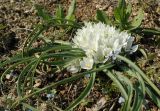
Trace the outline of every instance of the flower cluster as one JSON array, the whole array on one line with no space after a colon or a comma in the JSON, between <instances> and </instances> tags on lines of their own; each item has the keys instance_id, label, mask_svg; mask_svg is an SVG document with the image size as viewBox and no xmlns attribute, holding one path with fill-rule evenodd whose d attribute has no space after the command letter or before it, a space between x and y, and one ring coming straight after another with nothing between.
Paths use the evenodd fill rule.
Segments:
<instances>
[{"instance_id":1,"label":"flower cluster","mask_svg":"<svg viewBox=\"0 0 160 111\"><path fill-rule=\"evenodd\" d=\"M90 23L85 23L85 26L81 28L83 29L78 29L74 38L73 39L74 47L80 48L85 51L86 57L79 61L79 64L82 69L88 69L86 70L92 69L94 63L105 63L109 58L115 59L118 54L123 50L129 52L133 52L137 50L137 45L132 47L132 44L134 40L134 37L133 37L126 32L125 31L121 32L120 31L115 29L116 28L102 23L92 23L88 22ZM67 69L72 69L71 67L74 67L75 70L75 66L71 66ZM76 72L74 71L73 71L74 73ZM77 69L76 71L78 71Z\"/></svg>"}]
</instances>

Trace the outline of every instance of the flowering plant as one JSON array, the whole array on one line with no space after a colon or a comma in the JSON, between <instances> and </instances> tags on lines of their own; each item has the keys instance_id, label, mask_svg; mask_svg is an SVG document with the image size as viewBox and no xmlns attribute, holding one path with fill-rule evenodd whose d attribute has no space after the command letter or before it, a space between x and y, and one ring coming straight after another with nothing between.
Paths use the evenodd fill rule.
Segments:
<instances>
[{"instance_id":1,"label":"flowering plant","mask_svg":"<svg viewBox=\"0 0 160 111\"><path fill-rule=\"evenodd\" d=\"M75 64L72 65L68 68L70 72L74 72L72 73L78 72L78 67L74 66L73 65L78 65L78 63L82 69L92 69L94 62L95 64L100 63L104 63L110 59L116 59L116 55L117 55L120 53L122 53L122 51L131 53L136 51L138 47L138 45L131 46L134 40L134 37L133 37L126 32L124 31L120 32L119 30L112 26L106 25L100 22L98 23L90 23L92 22L86 23L85 21L85 26L80 29L78 29L74 38L73 39L73 47L81 48L85 53L87 57L83 57L83 60L79 60L79 63L76 61L77 64L73 63Z\"/></svg>"}]
</instances>

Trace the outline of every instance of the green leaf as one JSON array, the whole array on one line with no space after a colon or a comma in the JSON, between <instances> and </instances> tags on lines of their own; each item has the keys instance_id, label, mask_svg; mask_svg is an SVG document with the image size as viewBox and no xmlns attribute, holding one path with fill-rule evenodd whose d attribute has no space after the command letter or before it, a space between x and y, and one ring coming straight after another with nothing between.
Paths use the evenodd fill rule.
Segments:
<instances>
[{"instance_id":1,"label":"green leaf","mask_svg":"<svg viewBox=\"0 0 160 111\"><path fill-rule=\"evenodd\" d=\"M84 55L83 54L79 54L67 53L52 53L50 54L46 54L42 57L42 61L43 60L51 58L57 58L70 57L84 57Z\"/></svg>"},{"instance_id":2,"label":"green leaf","mask_svg":"<svg viewBox=\"0 0 160 111\"><path fill-rule=\"evenodd\" d=\"M26 53L31 47L33 42L37 39L42 32L47 28L41 24L39 25L37 25L35 29L33 31L27 38L25 42L23 48L22 53L23 57L26 50Z\"/></svg>"},{"instance_id":3,"label":"green leaf","mask_svg":"<svg viewBox=\"0 0 160 111\"><path fill-rule=\"evenodd\" d=\"M67 16L65 18L69 20L71 20L72 17L74 13L76 5L76 0L72 0L71 4L68 10Z\"/></svg>"},{"instance_id":4,"label":"green leaf","mask_svg":"<svg viewBox=\"0 0 160 111\"><path fill-rule=\"evenodd\" d=\"M34 58L24 58L24 59L20 61L15 63L9 67L9 68L5 70L5 73L4 71L0 78L0 81L3 85L3 79L8 72L9 74L9 70L10 71L14 68L18 66L20 64L25 63L32 60Z\"/></svg>"},{"instance_id":5,"label":"green leaf","mask_svg":"<svg viewBox=\"0 0 160 111\"><path fill-rule=\"evenodd\" d=\"M128 30L128 29L130 26L129 18L131 14L132 10L132 6L131 3L127 3L129 4L127 6L125 0L119 0L118 5L117 9L116 7L114 11L114 15L116 22L117 22L120 29L123 30Z\"/></svg>"},{"instance_id":6,"label":"green leaf","mask_svg":"<svg viewBox=\"0 0 160 111\"><path fill-rule=\"evenodd\" d=\"M119 0L118 3L118 7L121 9L126 7L126 3L125 0Z\"/></svg>"},{"instance_id":7,"label":"green leaf","mask_svg":"<svg viewBox=\"0 0 160 111\"><path fill-rule=\"evenodd\" d=\"M37 11L38 15L38 16L42 17L44 21L49 22L52 18L42 6L36 4L35 7Z\"/></svg>"},{"instance_id":8,"label":"green leaf","mask_svg":"<svg viewBox=\"0 0 160 111\"><path fill-rule=\"evenodd\" d=\"M114 12L114 16L115 18L118 23L121 23L121 15L120 10L117 6L117 8L115 8Z\"/></svg>"},{"instance_id":9,"label":"green leaf","mask_svg":"<svg viewBox=\"0 0 160 111\"><path fill-rule=\"evenodd\" d=\"M38 94L50 88L56 87L56 86L70 82L78 79L86 75L87 74L93 73L96 72L101 71L105 69L107 69L113 67L113 64L106 64L105 66L98 68L88 71L81 73L76 75L62 80L55 83L49 84L51 85L45 86L45 87L30 94L25 96L22 98L18 98L18 100L13 103L11 107L12 108L16 107L19 103L34 95Z\"/></svg>"},{"instance_id":10,"label":"green leaf","mask_svg":"<svg viewBox=\"0 0 160 111\"><path fill-rule=\"evenodd\" d=\"M125 12L126 8L126 4L125 0L119 0L118 3L118 7L115 9L114 14L114 15L116 19L119 23L123 23L124 19L125 19L125 15L126 13Z\"/></svg>"},{"instance_id":11,"label":"green leaf","mask_svg":"<svg viewBox=\"0 0 160 111\"><path fill-rule=\"evenodd\" d=\"M144 14L142 9L140 9L137 16L135 17L131 23L131 28L132 26L131 30L138 28L141 24L144 17Z\"/></svg>"},{"instance_id":12,"label":"green leaf","mask_svg":"<svg viewBox=\"0 0 160 111\"><path fill-rule=\"evenodd\" d=\"M140 111L141 108L144 100L144 95L140 86L141 85L137 83L134 88L135 92L134 101L132 108L132 111Z\"/></svg>"},{"instance_id":13,"label":"green leaf","mask_svg":"<svg viewBox=\"0 0 160 111\"><path fill-rule=\"evenodd\" d=\"M121 82L123 85L123 87L125 87L129 99L127 100L126 101L123 107L122 106L122 111L129 111L127 110L135 111L139 111L142 106L144 100L145 92L145 85L143 80L139 74L139 72L138 74L135 70L131 70L130 68L122 66L123 67L120 67L123 71L129 74L129 76L133 77L131 78L135 78L137 79L136 83L133 84L133 86L132 85L131 81L126 78L126 77L121 74L117 73L116 74L118 78ZM133 87L134 85L134 92L133 91ZM133 96L133 95L134 94L134 97L131 97ZM134 98L134 100L132 99Z\"/></svg>"},{"instance_id":14,"label":"green leaf","mask_svg":"<svg viewBox=\"0 0 160 111\"><path fill-rule=\"evenodd\" d=\"M138 28L132 31L138 34L142 34L142 33L146 35L160 35L160 29L146 28Z\"/></svg>"},{"instance_id":15,"label":"green leaf","mask_svg":"<svg viewBox=\"0 0 160 111\"><path fill-rule=\"evenodd\" d=\"M136 65L134 64L136 63L134 63L128 59L122 56L118 55L116 57L121 60L125 62L136 71L140 74L143 79L151 86L156 93L160 96L160 90L153 84L151 80L148 79L148 78L140 68Z\"/></svg>"},{"instance_id":16,"label":"green leaf","mask_svg":"<svg viewBox=\"0 0 160 111\"><path fill-rule=\"evenodd\" d=\"M127 22L130 16L132 11L132 7L131 3L129 3L126 9L126 13L125 18Z\"/></svg>"},{"instance_id":17,"label":"green leaf","mask_svg":"<svg viewBox=\"0 0 160 111\"><path fill-rule=\"evenodd\" d=\"M151 82L143 72L143 71L140 70L136 65L126 58L118 55L118 57L119 59L124 61L124 62L128 63L130 67L134 69L136 71L135 73L137 77L138 81L137 85L136 83L134 88L135 90L135 94L134 101L132 109L132 111L139 111L144 101L145 94L145 90L147 93L151 98L157 105L158 107L160 100L159 102L158 96L160 96L160 92L158 88ZM134 72L130 70L131 71L128 71L133 74L130 74L130 75L134 74L133 75L135 78L134 73ZM144 84L144 82L148 83L149 84ZM148 86L151 89L147 89Z\"/></svg>"},{"instance_id":18,"label":"green leaf","mask_svg":"<svg viewBox=\"0 0 160 111\"><path fill-rule=\"evenodd\" d=\"M61 5L60 4L56 10L56 15L55 13L56 17L56 18L60 18L60 19L64 18L64 13Z\"/></svg>"},{"instance_id":19,"label":"green leaf","mask_svg":"<svg viewBox=\"0 0 160 111\"><path fill-rule=\"evenodd\" d=\"M23 85L22 81L24 81L24 77L25 77L28 71L28 69L29 71L32 66L36 61L35 59L34 61L30 62L22 71L19 76L17 82L17 92L19 97L22 97L23 95L23 90L21 90L25 88L20 87Z\"/></svg>"},{"instance_id":20,"label":"green leaf","mask_svg":"<svg viewBox=\"0 0 160 111\"><path fill-rule=\"evenodd\" d=\"M124 88L127 94L128 98L126 99L125 97L125 102L122 108L122 111L129 111L131 108L132 99L133 95L133 86L130 80L126 77L121 74L119 74L115 73L115 74L117 78L120 82Z\"/></svg>"},{"instance_id":21,"label":"green leaf","mask_svg":"<svg viewBox=\"0 0 160 111\"><path fill-rule=\"evenodd\" d=\"M59 19L64 19L65 17L64 18L64 13L61 5L60 4L56 10L56 12L55 17ZM58 20L59 24L60 23L64 22L62 20Z\"/></svg>"},{"instance_id":22,"label":"green leaf","mask_svg":"<svg viewBox=\"0 0 160 111\"><path fill-rule=\"evenodd\" d=\"M155 93L152 89L147 83L146 86L146 91L147 93L157 106L160 108L160 101L159 96L155 94Z\"/></svg>"},{"instance_id":23,"label":"green leaf","mask_svg":"<svg viewBox=\"0 0 160 111\"><path fill-rule=\"evenodd\" d=\"M133 87L131 82L128 78L124 77L123 76L123 81L121 81L126 83L123 85L126 85L127 89L128 98L124 104L122 108L123 110L124 111L130 111L131 107L132 100L133 94Z\"/></svg>"},{"instance_id":24,"label":"green leaf","mask_svg":"<svg viewBox=\"0 0 160 111\"><path fill-rule=\"evenodd\" d=\"M44 61L43 63L48 64L52 66L57 66L64 65L72 60L73 59L68 59L66 60L61 60L48 62Z\"/></svg>"},{"instance_id":25,"label":"green leaf","mask_svg":"<svg viewBox=\"0 0 160 111\"><path fill-rule=\"evenodd\" d=\"M95 79L96 75L96 73L90 74L91 76L91 78L88 84L87 85L87 86L77 99L72 102L65 110L66 111L70 111L74 109L72 108L75 108L87 95L88 97L88 95L90 92L94 84Z\"/></svg>"},{"instance_id":26,"label":"green leaf","mask_svg":"<svg viewBox=\"0 0 160 111\"><path fill-rule=\"evenodd\" d=\"M59 44L54 46L53 46L43 52L44 53L45 53L57 50L62 50L60 51L65 50L72 50L76 49L71 47L73 46L69 45L63 45ZM76 48L77 50L79 49L77 48Z\"/></svg>"},{"instance_id":27,"label":"green leaf","mask_svg":"<svg viewBox=\"0 0 160 111\"><path fill-rule=\"evenodd\" d=\"M139 50L145 58L147 61L148 57L147 54L144 49L139 49Z\"/></svg>"},{"instance_id":28,"label":"green leaf","mask_svg":"<svg viewBox=\"0 0 160 111\"><path fill-rule=\"evenodd\" d=\"M138 72L134 71L132 71L132 74L136 75L138 80L134 87L135 91L134 103L133 104L132 111L139 111L141 109L145 96L145 88L146 90L145 84L141 76Z\"/></svg>"},{"instance_id":29,"label":"green leaf","mask_svg":"<svg viewBox=\"0 0 160 111\"><path fill-rule=\"evenodd\" d=\"M76 19L75 20L75 15L72 14L69 20L70 20L70 21L67 21L72 24L74 23L72 22L70 22L71 21L75 21Z\"/></svg>"},{"instance_id":30,"label":"green leaf","mask_svg":"<svg viewBox=\"0 0 160 111\"><path fill-rule=\"evenodd\" d=\"M21 85L22 89L21 91L24 92L24 91L26 87L24 86L28 84L26 83L29 83L28 79L30 76L30 79L32 75L31 75L33 70L35 67L34 63L25 75L24 79ZM27 88L29 88L28 86Z\"/></svg>"},{"instance_id":31,"label":"green leaf","mask_svg":"<svg viewBox=\"0 0 160 111\"><path fill-rule=\"evenodd\" d=\"M35 48L31 48L33 49L28 50L28 52L26 52L27 54L31 56L32 55L38 52L43 52L41 53L45 52L48 52L58 50L62 50L60 51L67 50L75 50L73 49L72 48L69 43L68 45L66 41L66 43L61 43L55 42L55 43L51 45L52 44L48 44L41 47Z\"/></svg>"},{"instance_id":32,"label":"green leaf","mask_svg":"<svg viewBox=\"0 0 160 111\"><path fill-rule=\"evenodd\" d=\"M143 33L147 35L160 35L160 30L156 29L147 28L149 29L146 28L142 30Z\"/></svg>"},{"instance_id":33,"label":"green leaf","mask_svg":"<svg viewBox=\"0 0 160 111\"><path fill-rule=\"evenodd\" d=\"M119 79L117 79L117 78L114 74L109 71L107 71L106 74L117 86L122 94L122 95L125 99L126 101L128 98L128 97L127 93L125 89L121 83Z\"/></svg>"},{"instance_id":34,"label":"green leaf","mask_svg":"<svg viewBox=\"0 0 160 111\"><path fill-rule=\"evenodd\" d=\"M10 64L10 65L17 62L22 61L25 59L33 58L31 57L27 57L23 58L21 54L18 54L10 58L9 59L2 62L0 62L0 67L4 67L5 65Z\"/></svg>"},{"instance_id":35,"label":"green leaf","mask_svg":"<svg viewBox=\"0 0 160 111\"><path fill-rule=\"evenodd\" d=\"M97 10L96 15L96 19L102 22L103 23L107 24L111 24L111 22L105 12L100 10Z\"/></svg>"}]
</instances>

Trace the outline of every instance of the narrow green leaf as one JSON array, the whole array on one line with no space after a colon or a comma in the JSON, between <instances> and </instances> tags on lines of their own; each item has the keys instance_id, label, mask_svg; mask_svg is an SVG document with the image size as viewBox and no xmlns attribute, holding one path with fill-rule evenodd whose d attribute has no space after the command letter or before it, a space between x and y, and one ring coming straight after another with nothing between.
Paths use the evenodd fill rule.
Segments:
<instances>
[{"instance_id":1,"label":"narrow green leaf","mask_svg":"<svg viewBox=\"0 0 160 111\"><path fill-rule=\"evenodd\" d=\"M150 35L160 35L160 30L156 29L147 28L149 29L145 28L141 31L145 34Z\"/></svg>"},{"instance_id":2,"label":"narrow green leaf","mask_svg":"<svg viewBox=\"0 0 160 111\"><path fill-rule=\"evenodd\" d=\"M43 26L41 25L36 26L35 28L29 35L25 41L22 49L22 57L26 56L25 55L25 48L27 47L28 43L32 37L33 36L34 36L39 29L39 28Z\"/></svg>"},{"instance_id":3,"label":"narrow green leaf","mask_svg":"<svg viewBox=\"0 0 160 111\"><path fill-rule=\"evenodd\" d=\"M60 50L64 50L75 49L71 47L73 46L69 45L57 45L55 46L54 46L50 48L43 52L44 53L50 52L51 51Z\"/></svg>"},{"instance_id":4,"label":"narrow green leaf","mask_svg":"<svg viewBox=\"0 0 160 111\"><path fill-rule=\"evenodd\" d=\"M125 9L126 11L126 4L125 0L119 0L118 3L118 7L115 9L114 14L115 18L118 22L122 24L123 22L124 24L126 14Z\"/></svg>"},{"instance_id":5,"label":"narrow green leaf","mask_svg":"<svg viewBox=\"0 0 160 111\"><path fill-rule=\"evenodd\" d=\"M160 35L160 29L146 28L138 28L132 31L138 34L152 35Z\"/></svg>"},{"instance_id":6,"label":"narrow green leaf","mask_svg":"<svg viewBox=\"0 0 160 111\"><path fill-rule=\"evenodd\" d=\"M134 71L134 73L132 70L132 73L136 75L138 80L134 87L135 91L135 96L133 105L132 110L135 111L139 111L142 107L143 101L144 103L145 95L145 84L140 74L139 73Z\"/></svg>"},{"instance_id":7,"label":"narrow green leaf","mask_svg":"<svg viewBox=\"0 0 160 111\"><path fill-rule=\"evenodd\" d=\"M143 107L142 106L144 100L144 96L142 90L140 86L141 85L137 83L134 88L135 92L134 98L134 102L132 107L132 111L141 111L139 110Z\"/></svg>"},{"instance_id":8,"label":"narrow green leaf","mask_svg":"<svg viewBox=\"0 0 160 111\"><path fill-rule=\"evenodd\" d=\"M152 83L153 82L148 79L148 78L143 72L137 65L134 64L136 63L134 63L128 59L122 56L118 55L116 57L121 60L125 62L131 67L139 73L142 77L153 89L160 97L160 90Z\"/></svg>"},{"instance_id":9,"label":"narrow green leaf","mask_svg":"<svg viewBox=\"0 0 160 111\"><path fill-rule=\"evenodd\" d=\"M67 16L65 18L70 20L75 10L76 4L76 0L72 0L71 4L68 10Z\"/></svg>"},{"instance_id":10,"label":"narrow green leaf","mask_svg":"<svg viewBox=\"0 0 160 111\"><path fill-rule=\"evenodd\" d=\"M34 63L30 69L29 69L24 78L24 80L21 85L22 89L21 92L25 92L24 91L26 87L24 86L27 85L28 81L28 78L31 77L32 72L35 66L34 67ZM28 87L27 86L27 88L28 88Z\"/></svg>"},{"instance_id":11,"label":"narrow green leaf","mask_svg":"<svg viewBox=\"0 0 160 111\"><path fill-rule=\"evenodd\" d=\"M63 19L64 17L64 13L61 5L60 4L56 10L56 15L55 13L56 17L57 18Z\"/></svg>"},{"instance_id":12,"label":"narrow green leaf","mask_svg":"<svg viewBox=\"0 0 160 111\"><path fill-rule=\"evenodd\" d=\"M146 60L148 58L147 54L144 49L139 49L142 54L145 58Z\"/></svg>"},{"instance_id":13,"label":"narrow green leaf","mask_svg":"<svg viewBox=\"0 0 160 111\"><path fill-rule=\"evenodd\" d=\"M61 40L54 40L54 43L57 43L63 45L70 45L71 47L72 44L70 42Z\"/></svg>"},{"instance_id":14,"label":"narrow green leaf","mask_svg":"<svg viewBox=\"0 0 160 111\"><path fill-rule=\"evenodd\" d=\"M104 11L98 10L97 9L96 15L96 19L102 22L103 23L107 24L111 24L111 20L110 22L109 18Z\"/></svg>"},{"instance_id":15,"label":"narrow green leaf","mask_svg":"<svg viewBox=\"0 0 160 111\"><path fill-rule=\"evenodd\" d=\"M21 102L32 96L40 93L50 88L56 87L56 86L70 82L78 79L86 75L87 74L93 73L96 72L101 71L105 69L107 69L113 67L113 64L106 64L105 66L95 69L81 73L76 75L62 80L55 83L53 83L41 89L30 94L25 96L22 98L20 98L12 104L11 108L14 108L15 107Z\"/></svg>"},{"instance_id":16,"label":"narrow green leaf","mask_svg":"<svg viewBox=\"0 0 160 111\"><path fill-rule=\"evenodd\" d=\"M129 3L126 10L126 15L125 18L127 22L130 16L132 11L132 7L131 3Z\"/></svg>"},{"instance_id":17,"label":"narrow green leaf","mask_svg":"<svg viewBox=\"0 0 160 111\"><path fill-rule=\"evenodd\" d=\"M71 21L75 21L76 19L75 20L75 15L72 14L69 20ZM68 22L68 23L73 24L72 22Z\"/></svg>"},{"instance_id":18,"label":"narrow green leaf","mask_svg":"<svg viewBox=\"0 0 160 111\"><path fill-rule=\"evenodd\" d=\"M56 10L56 15L55 13L56 18L60 19L64 19L65 17L64 18L64 13L61 5L60 4ZM58 20L59 24L60 23L64 22L62 20Z\"/></svg>"},{"instance_id":19,"label":"narrow green leaf","mask_svg":"<svg viewBox=\"0 0 160 111\"><path fill-rule=\"evenodd\" d=\"M0 62L0 67L4 67L5 65L10 64L10 65L17 62L22 61L26 59L31 59L33 57L27 57L23 58L22 56L18 54L19 55L14 56L3 62Z\"/></svg>"},{"instance_id":20,"label":"narrow green leaf","mask_svg":"<svg viewBox=\"0 0 160 111\"><path fill-rule=\"evenodd\" d=\"M74 109L72 108L75 108L87 95L88 97L88 95L90 92L94 84L95 79L96 75L96 73L92 73L94 74L90 74L91 76L89 83L88 82L87 86L77 99L72 102L65 110L66 111L70 111Z\"/></svg>"},{"instance_id":21,"label":"narrow green leaf","mask_svg":"<svg viewBox=\"0 0 160 111\"><path fill-rule=\"evenodd\" d=\"M125 69L127 68L122 67L122 69L125 73L126 72L131 76L138 79L138 80L134 85L134 96L132 99L133 104L132 107L132 111L139 111L139 110L142 106L144 100L145 94L145 85L143 80L139 74L139 73L136 72L128 68L128 70ZM122 76L121 78L123 78ZM133 100L134 97L134 101Z\"/></svg>"},{"instance_id":22,"label":"narrow green leaf","mask_svg":"<svg viewBox=\"0 0 160 111\"><path fill-rule=\"evenodd\" d=\"M120 10L117 6L117 8L115 8L114 13L115 20L119 23L121 23L121 15Z\"/></svg>"},{"instance_id":23,"label":"narrow green leaf","mask_svg":"<svg viewBox=\"0 0 160 111\"><path fill-rule=\"evenodd\" d=\"M147 83L146 86L146 91L147 93L157 106L160 108L160 100L159 96L155 94L155 93L152 89Z\"/></svg>"},{"instance_id":24,"label":"narrow green leaf","mask_svg":"<svg viewBox=\"0 0 160 111\"><path fill-rule=\"evenodd\" d=\"M76 54L62 53L53 53L49 54L45 54L42 58L42 60L52 58L56 58L69 57L83 57L85 55L80 54Z\"/></svg>"},{"instance_id":25,"label":"narrow green leaf","mask_svg":"<svg viewBox=\"0 0 160 111\"><path fill-rule=\"evenodd\" d=\"M31 74L30 77L30 87L32 91L33 88L34 81L34 77L36 70L36 69L40 63L42 59L42 56L45 54L40 55L40 56L36 61L35 59L35 64L33 65L33 69Z\"/></svg>"},{"instance_id":26,"label":"narrow green leaf","mask_svg":"<svg viewBox=\"0 0 160 111\"><path fill-rule=\"evenodd\" d=\"M126 3L125 0L118 0L118 7L121 9L126 7Z\"/></svg>"},{"instance_id":27,"label":"narrow green leaf","mask_svg":"<svg viewBox=\"0 0 160 111\"><path fill-rule=\"evenodd\" d=\"M130 111L131 107L132 100L133 94L133 86L130 80L126 77L121 74L119 74L115 73L117 77L117 78L123 86L124 88L127 93L128 97L128 99L125 99L125 102L122 108L122 111Z\"/></svg>"},{"instance_id":28,"label":"narrow green leaf","mask_svg":"<svg viewBox=\"0 0 160 111\"><path fill-rule=\"evenodd\" d=\"M39 36L46 28L45 26L40 26L38 31L32 36L31 36L29 41L28 42L28 46L27 44L26 50L29 50L31 48L32 44Z\"/></svg>"},{"instance_id":29,"label":"narrow green leaf","mask_svg":"<svg viewBox=\"0 0 160 111\"><path fill-rule=\"evenodd\" d=\"M125 89L119 80L120 79L117 79L115 75L109 71L108 70L106 74L110 79L111 77L111 79L117 86L122 94L122 95L125 99L126 101L128 98L128 97L127 93Z\"/></svg>"},{"instance_id":30,"label":"narrow green leaf","mask_svg":"<svg viewBox=\"0 0 160 111\"><path fill-rule=\"evenodd\" d=\"M43 18L43 20L45 20L47 22L51 20L52 18L43 7L37 4L36 3L35 7L37 11L38 15L39 16Z\"/></svg>"},{"instance_id":31,"label":"narrow green leaf","mask_svg":"<svg viewBox=\"0 0 160 111\"><path fill-rule=\"evenodd\" d=\"M131 30L138 28L141 24L144 17L144 14L142 9L139 9L138 15L135 17L131 23L131 28L132 26Z\"/></svg>"},{"instance_id":32,"label":"narrow green leaf","mask_svg":"<svg viewBox=\"0 0 160 111\"><path fill-rule=\"evenodd\" d=\"M26 52L27 54L31 56L32 55L38 52L44 52L42 53L46 52L44 53L57 50L77 50L74 48L72 48L70 44L66 44L60 43L57 42L56 44L56 42L52 44L48 44L37 48L32 48L27 51L29 52Z\"/></svg>"},{"instance_id":33,"label":"narrow green leaf","mask_svg":"<svg viewBox=\"0 0 160 111\"><path fill-rule=\"evenodd\" d=\"M29 69L30 69L35 62L37 60L33 60L35 61L32 61L23 69L18 78L17 83L17 92L19 97L22 97L23 96L22 92L23 94L22 89L24 88L21 87L23 83L21 82L24 81L24 78Z\"/></svg>"},{"instance_id":34,"label":"narrow green leaf","mask_svg":"<svg viewBox=\"0 0 160 111\"><path fill-rule=\"evenodd\" d=\"M3 79L6 74L10 72L9 71L16 67L20 64L27 62L32 60L34 58L24 58L24 59L14 64L7 69L5 71L1 76L0 79L0 81L3 85Z\"/></svg>"}]
</instances>

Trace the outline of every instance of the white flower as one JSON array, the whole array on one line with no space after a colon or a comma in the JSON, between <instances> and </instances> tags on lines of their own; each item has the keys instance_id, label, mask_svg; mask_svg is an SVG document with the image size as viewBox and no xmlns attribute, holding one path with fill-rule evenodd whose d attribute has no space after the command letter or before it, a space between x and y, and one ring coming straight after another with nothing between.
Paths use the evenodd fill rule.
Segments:
<instances>
[{"instance_id":1,"label":"white flower","mask_svg":"<svg viewBox=\"0 0 160 111\"><path fill-rule=\"evenodd\" d=\"M138 47L138 45L135 45L131 47L130 54L132 54L132 53L137 51Z\"/></svg>"},{"instance_id":2,"label":"white flower","mask_svg":"<svg viewBox=\"0 0 160 111\"><path fill-rule=\"evenodd\" d=\"M80 69L80 61L78 60L76 60L70 64L67 68L67 71L73 73L77 73Z\"/></svg>"},{"instance_id":3,"label":"white flower","mask_svg":"<svg viewBox=\"0 0 160 111\"><path fill-rule=\"evenodd\" d=\"M81 68L84 69L88 69L86 70L92 69L93 63L94 63L92 58L87 57L89 58L84 57L82 61L80 63Z\"/></svg>"},{"instance_id":4,"label":"white flower","mask_svg":"<svg viewBox=\"0 0 160 111\"><path fill-rule=\"evenodd\" d=\"M88 22L90 23L85 23L85 26L81 28L83 29L78 29L74 38L73 39L74 47L76 47L80 48L85 51L87 57L83 58L84 59L80 61L80 65L82 69L92 69L93 64L96 63L103 63L107 61L108 59L113 58L111 59L116 59L116 55L120 54L123 48L125 52L135 52L137 49L137 47L132 47L132 44L134 40L134 37L132 37L126 32L121 32L114 27L100 23L92 23Z\"/></svg>"},{"instance_id":5,"label":"white flower","mask_svg":"<svg viewBox=\"0 0 160 111\"><path fill-rule=\"evenodd\" d=\"M72 65L68 67L67 66L67 71L68 71L72 73L77 73L79 71L79 67L74 66L76 65Z\"/></svg>"}]
</instances>

